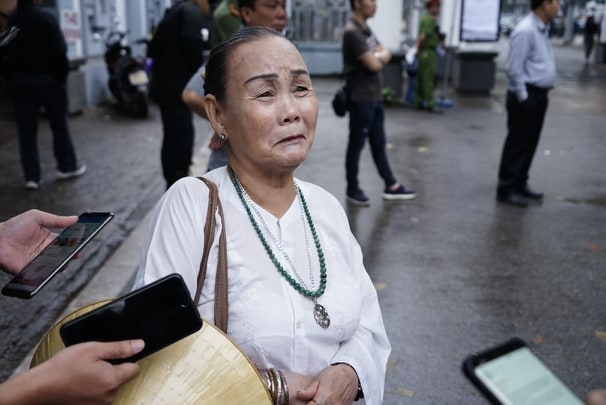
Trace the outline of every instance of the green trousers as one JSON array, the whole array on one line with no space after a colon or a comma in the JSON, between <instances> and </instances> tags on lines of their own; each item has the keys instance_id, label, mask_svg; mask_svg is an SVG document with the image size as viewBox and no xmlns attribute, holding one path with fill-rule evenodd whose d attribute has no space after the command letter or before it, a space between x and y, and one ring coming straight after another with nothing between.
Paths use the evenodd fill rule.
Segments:
<instances>
[{"instance_id":1,"label":"green trousers","mask_svg":"<svg viewBox=\"0 0 606 405\"><path fill-rule=\"evenodd\" d=\"M418 52L417 57L419 62L419 66L416 78L415 87L415 91L414 108L422 108L425 101L426 107L432 109L435 107L434 90L434 85L437 56L435 50L423 49Z\"/></svg>"}]
</instances>

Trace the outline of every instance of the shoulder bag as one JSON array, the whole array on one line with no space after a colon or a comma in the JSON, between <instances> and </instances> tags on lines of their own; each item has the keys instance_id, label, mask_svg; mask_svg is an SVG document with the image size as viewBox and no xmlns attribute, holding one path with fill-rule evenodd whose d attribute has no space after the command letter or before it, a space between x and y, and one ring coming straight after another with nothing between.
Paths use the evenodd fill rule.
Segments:
<instances>
[{"instance_id":1,"label":"shoulder bag","mask_svg":"<svg viewBox=\"0 0 606 405\"><path fill-rule=\"evenodd\" d=\"M342 117L346 116L348 105L347 84L340 87L336 92L333 98L332 102L332 106L334 111L337 116Z\"/></svg>"},{"instance_id":2,"label":"shoulder bag","mask_svg":"<svg viewBox=\"0 0 606 405\"><path fill-rule=\"evenodd\" d=\"M226 247L225 224L222 207L221 203L218 196L218 190L215 184L211 181L202 177L197 177L209 187L209 202L204 231L204 243L203 252L198 275L196 292L194 298L194 303L198 303L201 295L206 273L208 257L214 240L216 223L215 214L218 210L222 226L219 238L219 256L216 273L214 317L215 325L225 333L227 333L228 311L227 276L227 260Z\"/></svg>"},{"instance_id":3,"label":"shoulder bag","mask_svg":"<svg viewBox=\"0 0 606 405\"><path fill-rule=\"evenodd\" d=\"M345 84L340 87L336 92L331 103L334 111L337 116L342 117L346 115L348 110L350 97L350 93L354 84L361 78L362 74L362 70L358 70L353 76L346 80Z\"/></svg>"}]
</instances>

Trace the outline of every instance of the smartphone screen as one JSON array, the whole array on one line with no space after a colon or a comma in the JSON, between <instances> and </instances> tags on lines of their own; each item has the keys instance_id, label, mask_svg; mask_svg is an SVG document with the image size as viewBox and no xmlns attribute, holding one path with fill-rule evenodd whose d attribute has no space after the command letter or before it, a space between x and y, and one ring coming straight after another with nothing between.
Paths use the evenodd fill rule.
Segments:
<instances>
[{"instance_id":1,"label":"smartphone screen","mask_svg":"<svg viewBox=\"0 0 606 405\"><path fill-rule=\"evenodd\" d=\"M60 329L60 334L66 346L89 341L100 341L105 342L129 339L142 339L146 342L143 351L132 357L113 361L115 363L138 360L171 344L199 330L203 326L199 313L181 276L175 273L140 288L120 298L66 323Z\"/></svg>"},{"instance_id":2,"label":"smartphone screen","mask_svg":"<svg viewBox=\"0 0 606 405\"><path fill-rule=\"evenodd\" d=\"M81 214L77 223L65 228L55 240L50 244L12 279L2 290L2 294L27 299L32 297L80 251L115 215L110 212L92 212Z\"/></svg>"},{"instance_id":3,"label":"smartphone screen","mask_svg":"<svg viewBox=\"0 0 606 405\"><path fill-rule=\"evenodd\" d=\"M515 339L481 354L472 355L463 368L467 367L466 374L471 373L473 382L479 387L482 392L492 394L488 397L496 403L507 405L541 405L545 404L556 405L582 405L583 403L532 351L527 345Z\"/></svg>"}]
</instances>

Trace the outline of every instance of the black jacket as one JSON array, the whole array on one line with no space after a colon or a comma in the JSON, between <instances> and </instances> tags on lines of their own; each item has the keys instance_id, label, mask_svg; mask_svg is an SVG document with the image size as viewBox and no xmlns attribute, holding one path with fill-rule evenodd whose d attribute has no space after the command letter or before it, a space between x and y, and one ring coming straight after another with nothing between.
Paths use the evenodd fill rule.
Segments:
<instances>
[{"instance_id":1,"label":"black jacket","mask_svg":"<svg viewBox=\"0 0 606 405\"><path fill-rule=\"evenodd\" d=\"M200 32L205 25L204 15L200 7L189 1L183 1L173 6L160 22L148 48L148 54L152 59L152 78L151 89L153 97L159 102L172 102L176 100L181 100L181 93L191 77L198 69L203 61L203 40Z\"/></svg>"},{"instance_id":2,"label":"black jacket","mask_svg":"<svg viewBox=\"0 0 606 405\"><path fill-rule=\"evenodd\" d=\"M25 2L19 2L13 21L20 30L15 39L5 47L0 48L0 71L10 80L12 73L30 73L49 74L55 77L60 83L65 83L67 78L69 66L66 43L56 17L46 10Z\"/></svg>"}]
</instances>

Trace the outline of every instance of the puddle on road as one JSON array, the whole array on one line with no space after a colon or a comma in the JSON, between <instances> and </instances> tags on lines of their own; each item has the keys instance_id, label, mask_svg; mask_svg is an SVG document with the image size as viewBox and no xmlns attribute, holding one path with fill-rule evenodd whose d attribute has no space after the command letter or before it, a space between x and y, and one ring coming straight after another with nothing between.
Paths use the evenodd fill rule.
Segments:
<instances>
[{"instance_id":1,"label":"puddle on road","mask_svg":"<svg viewBox=\"0 0 606 405\"><path fill-rule=\"evenodd\" d=\"M421 135L410 139L409 144L415 148L426 148L430 145L431 141L431 139L429 136L425 136Z\"/></svg>"},{"instance_id":2,"label":"puddle on road","mask_svg":"<svg viewBox=\"0 0 606 405\"><path fill-rule=\"evenodd\" d=\"M430 149L429 145L431 144L432 138L428 135L423 134L423 135L418 136L411 139L408 142L413 148L417 150L417 152L424 154L425 153L429 153Z\"/></svg>"},{"instance_id":3,"label":"puddle on road","mask_svg":"<svg viewBox=\"0 0 606 405\"><path fill-rule=\"evenodd\" d=\"M576 204L584 204L600 206L606 206L606 195L597 196L592 198L583 199L575 198L571 197L561 196L556 197L557 200L562 201L568 202Z\"/></svg>"}]
</instances>

